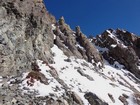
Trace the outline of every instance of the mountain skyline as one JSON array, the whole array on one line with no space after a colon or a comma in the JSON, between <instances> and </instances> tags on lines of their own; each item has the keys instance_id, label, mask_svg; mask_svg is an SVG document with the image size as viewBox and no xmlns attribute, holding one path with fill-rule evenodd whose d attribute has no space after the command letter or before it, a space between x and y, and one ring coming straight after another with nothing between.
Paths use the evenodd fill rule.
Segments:
<instances>
[{"instance_id":1,"label":"mountain skyline","mask_svg":"<svg viewBox=\"0 0 140 105\"><path fill-rule=\"evenodd\" d=\"M80 26L84 34L89 35L94 35L100 34L105 30L111 28L115 29L118 28L122 29L127 30L134 33L138 35L140 35L140 29L139 31L140 21L140 5L139 7L140 1L138 0L121 0L113 0L115 1L109 0L106 1L102 0L97 0L91 1L81 0L83 1L78 0L74 1L75 0L67 1L50 1L44 0L45 4L50 13L51 13L55 16L57 20L62 16L64 16L66 23L68 23L72 29L75 29L76 26Z\"/></svg>"}]
</instances>

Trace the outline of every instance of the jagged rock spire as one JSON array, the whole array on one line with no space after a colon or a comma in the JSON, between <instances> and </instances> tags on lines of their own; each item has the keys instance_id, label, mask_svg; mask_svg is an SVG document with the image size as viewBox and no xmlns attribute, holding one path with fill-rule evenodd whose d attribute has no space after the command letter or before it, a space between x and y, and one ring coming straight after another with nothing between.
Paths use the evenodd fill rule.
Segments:
<instances>
[{"instance_id":1,"label":"jagged rock spire","mask_svg":"<svg viewBox=\"0 0 140 105\"><path fill-rule=\"evenodd\" d=\"M77 26L76 29L76 33L82 32L81 31L80 26Z\"/></svg>"},{"instance_id":2,"label":"jagged rock spire","mask_svg":"<svg viewBox=\"0 0 140 105\"><path fill-rule=\"evenodd\" d=\"M76 31L76 35L79 36L80 36L82 32L81 31L80 26L76 26L75 31Z\"/></svg>"},{"instance_id":3,"label":"jagged rock spire","mask_svg":"<svg viewBox=\"0 0 140 105\"><path fill-rule=\"evenodd\" d=\"M62 16L59 20L59 24L62 25L64 25L65 21L64 17Z\"/></svg>"}]
</instances>

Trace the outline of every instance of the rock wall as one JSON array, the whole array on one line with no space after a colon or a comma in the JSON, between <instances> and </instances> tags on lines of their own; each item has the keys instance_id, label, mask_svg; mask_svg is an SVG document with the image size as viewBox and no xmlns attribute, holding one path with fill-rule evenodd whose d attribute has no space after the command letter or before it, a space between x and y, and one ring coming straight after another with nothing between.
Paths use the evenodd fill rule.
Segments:
<instances>
[{"instance_id":1,"label":"rock wall","mask_svg":"<svg viewBox=\"0 0 140 105\"><path fill-rule=\"evenodd\" d=\"M33 60L38 59L46 60L50 62L50 63L53 61L51 51L50 49L53 45L53 37L54 37L52 32L51 27L52 22L55 22L55 18L49 14L46 10L44 5L41 1L29 0L0 0L0 71L2 76L6 76L16 74L21 74L21 72L25 71L30 70L30 64Z\"/></svg>"}]
</instances>

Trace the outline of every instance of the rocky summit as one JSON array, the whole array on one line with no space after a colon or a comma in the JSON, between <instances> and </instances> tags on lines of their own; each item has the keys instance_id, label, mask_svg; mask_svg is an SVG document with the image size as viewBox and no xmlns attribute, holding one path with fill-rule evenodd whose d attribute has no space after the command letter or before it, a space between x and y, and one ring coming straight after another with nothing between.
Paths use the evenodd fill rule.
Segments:
<instances>
[{"instance_id":1,"label":"rocky summit","mask_svg":"<svg viewBox=\"0 0 140 105\"><path fill-rule=\"evenodd\" d=\"M140 105L140 37L132 33L125 30L117 29L116 30L112 29L105 30L102 34L98 35L94 38L89 38L83 34L79 26L77 26L74 31L70 27L65 21L64 17L62 17L57 21L54 16L47 11L45 6L42 0L0 0L0 105Z\"/></svg>"}]
</instances>

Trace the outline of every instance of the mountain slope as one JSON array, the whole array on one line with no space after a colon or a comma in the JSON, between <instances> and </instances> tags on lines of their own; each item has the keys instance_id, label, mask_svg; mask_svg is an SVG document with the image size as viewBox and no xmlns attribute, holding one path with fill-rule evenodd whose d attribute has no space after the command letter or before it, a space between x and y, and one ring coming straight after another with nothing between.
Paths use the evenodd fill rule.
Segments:
<instances>
[{"instance_id":1,"label":"mountain slope","mask_svg":"<svg viewBox=\"0 0 140 105\"><path fill-rule=\"evenodd\" d=\"M81 31L79 26L73 31L65 22L63 17L56 21L54 16L48 13L42 1L43 0L0 0L0 70L0 105L140 105L140 94L139 65L139 37L133 34L123 30L114 30L110 29L98 36L94 39L88 39Z\"/></svg>"},{"instance_id":2,"label":"mountain slope","mask_svg":"<svg viewBox=\"0 0 140 105\"><path fill-rule=\"evenodd\" d=\"M76 98L78 97L78 102L74 102L76 100L71 100L72 105L79 105L78 103L79 101L80 105L88 105L88 103L91 103L91 105L99 105L97 104L93 104L94 102L87 101L89 97L94 101L95 101L91 94L89 95L90 94L88 93L96 94L102 100L101 102L107 105L107 103L110 105L121 105L125 104L132 105L137 105L136 99L135 98L135 94L138 94L140 90L139 85L139 80L135 78L130 78L131 73L123 69L122 70L123 66L116 62L117 66L119 67L118 69L112 66L108 63L106 62L103 69L97 71L94 66L86 61L81 59L77 59L73 57L69 58L63 54L63 53L55 44L53 48L52 47L52 51L54 54L54 59L55 63L48 66L47 64L42 62L38 60L38 64L41 70L40 72L44 74L48 80L49 81L49 85L45 85L41 83L38 81L33 82L33 86L29 86L27 85L27 81L31 81L31 78L27 79L26 78L27 73L26 75L25 73L23 84L22 82L22 89L24 90L25 87L30 89L27 91L25 91L25 93L29 91L38 91L37 96L42 96L49 95L49 97L52 93L55 100L56 96L57 98L62 99L62 97L66 97L66 93L71 92L78 95ZM60 78L62 81L64 82L60 82ZM65 100L61 100L62 102ZM85 96L88 95L90 96L86 96L88 97Z\"/></svg>"}]
</instances>

